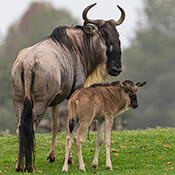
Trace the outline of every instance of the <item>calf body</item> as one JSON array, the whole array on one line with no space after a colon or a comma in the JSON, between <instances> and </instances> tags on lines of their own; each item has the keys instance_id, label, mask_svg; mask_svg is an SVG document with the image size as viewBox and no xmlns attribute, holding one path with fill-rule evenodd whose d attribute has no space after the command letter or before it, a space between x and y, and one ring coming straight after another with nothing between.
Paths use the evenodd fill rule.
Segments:
<instances>
[{"instance_id":1,"label":"calf body","mask_svg":"<svg viewBox=\"0 0 175 175\"><path fill-rule=\"evenodd\" d=\"M112 165L110 157L110 152L111 130L112 126L115 113L116 115L130 108L136 108L138 105L138 103L136 95L137 87L143 86L147 82L137 83L135 84L131 81L127 80L122 82L114 82L110 84L95 84L90 87L85 88L75 91L71 97L68 104L68 113L67 132L66 147L65 160L64 165L62 171L68 172L68 159L71 147L73 133L77 130L74 140L78 154L79 162L79 169L85 171L81 149L81 144L83 140L83 137L88 128L88 127L93 119L97 119L97 133L96 150L94 159L92 165L95 169L98 165L98 160L99 150L101 145L103 141L103 131L105 128L105 136L106 158L106 168L112 170Z\"/></svg>"}]
</instances>

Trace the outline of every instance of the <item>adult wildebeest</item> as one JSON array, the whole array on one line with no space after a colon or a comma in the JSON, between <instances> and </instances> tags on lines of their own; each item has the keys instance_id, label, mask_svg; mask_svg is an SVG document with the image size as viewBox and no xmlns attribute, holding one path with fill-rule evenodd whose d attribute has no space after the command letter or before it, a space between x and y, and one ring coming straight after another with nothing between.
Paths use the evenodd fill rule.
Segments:
<instances>
[{"instance_id":1,"label":"adult wildebeest","mask_svg":"<svg viewBox=\"0 0 175 175\"><path fill-rule=\"evenodd\" d=\"M77 133L74 138L79 160L79 169L85 171L85 167L83 161L82 153L81 149L81 145L84 135L93 119L95 119L98 121L97 128L97 135L96 150L94 159L92 165L95 169L98 165L98 160L99 150L101 145L103 141L103 128L105 124L105 135L106 157L106 168L112 170L112 165L110 157L110 141L112 124L113 124L114 115L125 111L130 108L138 108L138 102L136 94L137 90L137 87L140 87L146 84L146 82L139 82L135 84L133 81L127 80L122 82L117 81L110 84L95 84L90 87L79 89L74 92L71 97L68 103L68 111L67 132L66 147L65 160L62 171L68 172L68 158L71 147L73 134L78 127Z\"/></svg>"},{"instance_id":2,"label":"adult wildebeest","mask_svg":"<svg viewBox=\"0 0 175 175\"><path fill-rule=\"evenodd\" d=\"M121 24L125 17L125 13L123 9L118 6L121 12L121 16L118 21L110 20L106 21L102 20L93 20L88 18L87 15L88 11L96 4L92 4L84 9L83 13L84 25L72 27L63 26L55 28L49 37L46 38L33 46L24 49L20 51L16 60L12 68L11 78L13 102L18 122L17 131L19 146L18 158L16 166L16 171L23 171L23 156L25 156L25 169L29 172L33 172L32 158L34 151L33 138L34 140L34 132L40 121L45 113L48 106L51 106L51 119L52 141L50 150L47 157L50 162L55 161L55 140L57 129L56 123L58 111L58 104L67 98L67 100L75 90L84 86L86 80L89 79L94 78L94 74L97 74L97 80L100 75L103 79L108 75L117 76L122 71L121 66L121 52L119 35L116 29L116 26Z\"/></svg>"}]
</instances>

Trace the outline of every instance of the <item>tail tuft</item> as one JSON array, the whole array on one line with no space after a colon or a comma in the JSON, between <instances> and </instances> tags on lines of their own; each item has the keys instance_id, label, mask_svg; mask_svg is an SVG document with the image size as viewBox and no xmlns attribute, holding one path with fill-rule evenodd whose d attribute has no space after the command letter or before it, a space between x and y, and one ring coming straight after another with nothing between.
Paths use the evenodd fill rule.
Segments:
<instances>
[{"instance_id":1,"label":"tail tuft","mask_svg":"<svg viewBox=\"0 0 175 175\"><path fill-rule=\"evenodd\" d=\"M74 128L75 124L75 123L74 119L73 118L69 120L69 128L71 134Z\"/></svg>"},{"instance_id":2,"label":"tail tuft","mask_svg":"<svg viewBox=\"0 0 175 175\"><path fill-rule=\"evenodd\" d=\"M22 156L23 157L25 153L25 157L26 165L28 165L28 163L32 161L32 154L34 157L34 136L33 121L32 110L32 106L30 100L26 97L24 101L24 106L21 117L21 125L19 129L20 141L20 153Z\"/></svg>"}]
</instances>

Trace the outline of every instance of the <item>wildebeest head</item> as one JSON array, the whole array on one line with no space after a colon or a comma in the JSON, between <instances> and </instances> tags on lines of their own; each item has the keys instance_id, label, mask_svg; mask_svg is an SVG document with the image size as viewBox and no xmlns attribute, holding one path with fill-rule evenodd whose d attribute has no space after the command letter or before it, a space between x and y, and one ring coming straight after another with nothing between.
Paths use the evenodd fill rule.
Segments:
<instances>
[{"instance_id":1,"label":"wildebeest head","mask_svg":"<svg viewBox=\"0 0 175 175\"><path fill-rule=\"evenodd\" d=\"M88 11L94 6L96 5L96 3L91 5L90 5L84 9L83 14L83 18L85 22L85 27L90 27L86 24L92 24L96 26L99 33L102 37L104 39L106 46L106 54L108 59L107 61L107 65L106 67L109 74L113 76L117 76L122 70L121 55L121 50L119 36L117 29L116 31L116 26L120 25L124 20L125 18L125 14L124 10L120 7L118 6L121 12L121 16L119 20L117 21L116 21L112 19L107 21L99 19L97 20L93 20L88 18L87 15ZM95 30L95 27L91 26L92 30Z\"/></svg>"},{"instance_id":2,"label":"wildebeest head","mask_svg":"<svg viewBox=\"0 0 175 175\"><path fill-rule=\"evenodd\" d=\"M142 82L133 83L135 82L128 80L126 80L120 83L119 84L120 87L124 89L122 90L124 90L126 94L128 94L130 101L130 107L135 108L139 107L138 106L137 93L136 95L138 87L141 87L145 85L146 83L146 81Z\"/></svg>"}]
</instances>

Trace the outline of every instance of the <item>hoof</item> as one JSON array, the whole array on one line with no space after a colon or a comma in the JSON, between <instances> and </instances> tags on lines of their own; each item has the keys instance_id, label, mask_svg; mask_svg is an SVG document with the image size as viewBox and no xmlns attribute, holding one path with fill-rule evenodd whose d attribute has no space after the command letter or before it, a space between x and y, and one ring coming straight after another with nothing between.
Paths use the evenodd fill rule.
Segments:
<instances>
[{"instance_id":1,"label":"hoof","mask_svg":"<svg viewBox=\"0 0 175 175\"><path fill-rule=\"evenodd\" d=\"M108 166L106 166L106 169L111 170L113 170L112 167Z\"/></svg>"},{"instance_id":2,"label":"hoof","mask_svg":"<svg viewBox=\"0 0 175 175\"><path fill-rule=\"evenodd\" d=\"M79 170L86 172L86 169L84 167L80 167Z\"/></svg>"},{"instance_id":3,"label":"hoof","mask_svg":"<svg viewBox=\"0 0 175 175\"><path fill-rule=\"evenodd\" d=\"M50 161L48 162L55 162L56 160L55 155L51 154L48 154L47 159L48 160Z\"/></svg>"},{"instance_id":4,"label":"hoof","mask_svg":"<svg viewBox=\"0 0 175 175\"><path fill-rule=\"evenodd\" d=\"M69 157L68 162L68 164L74 164L73 158L71 157Z\"/></svg>"},{"instance_id":5,"label":"hoof","mask_svg":"<svg viewBox=\"0 0 175 175\"><path fill-rule=\"evenodd\" d=\"M68 172L68 168L64 168L63 167L62 172Z\"/></svg>"},{"instance_id":6,"label":"hoof","mask_svg":"<svg viewBox=\"0 0 175 175\"><path fill-rule=\"evenodd\" d=\"M23 172L23 168L15 168L16 172Z\"/></svg>"},{"instance_id":7,"label":"hoof","mask_svg":"<svg viewBox=\"0 0 175 175\"><path fill-rule=\"evenodd\" d=\"M23 172L23 165L19 166L21 165L16 165L15 169L17 173L18 172Z\"/></svg>"},{"instance_id":8,"label":"hoof","mask_svg":"<svg viewBox=\"0 0 175 175\"><path fill-rule=\"evenodd\" d=\"M92 164L93 169L96 169L98 165L94 164Z\"/></svg>"},{"instance_id":9,"label":"hoof","mask_svg":"<svg viewBox=\"0 0 175 175\"><path fill-rule=\"evenodd\" d=\"M81 171L86 172L86 169L80 169Z\"/></svg>"},{"instance_id":10,"label":"hoof","mask_svg":"<svg viewBox=\"0 0 175 175\"><path fill-rule=\"evenodd\" d=\"M34 171L33 167L26 167L24 171L27 172L32 173Z\"/></svg>"}]
</instances>

